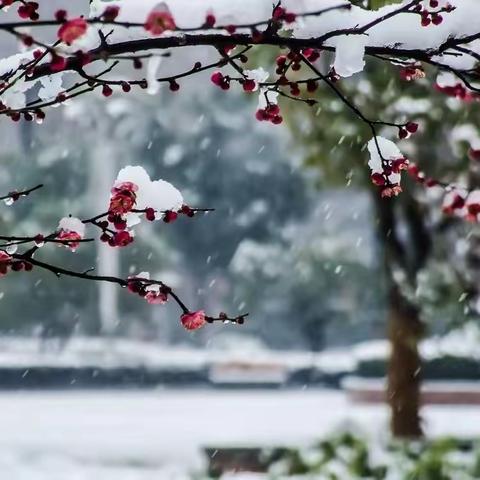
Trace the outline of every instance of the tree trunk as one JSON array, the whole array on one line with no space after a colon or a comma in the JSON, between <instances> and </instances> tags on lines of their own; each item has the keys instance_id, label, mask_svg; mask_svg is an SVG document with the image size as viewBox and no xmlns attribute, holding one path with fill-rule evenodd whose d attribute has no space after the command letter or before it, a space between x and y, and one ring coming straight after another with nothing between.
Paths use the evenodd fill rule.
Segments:
<instances>
[{"instance_id":1,"label":"tree trunk","mask_svg":"<svg viewBox=\"0 0 480 480\"><path fill-rule=\"evenodd\" d=\"M388 335L391 351L388 368L387 389L387 397L391 410L391 432L394 437L407 438L414 438L422 435L420 416L420 403L421 361L418 349L418 345L424 330L417 307L411 304L405 297L393 276L394 270L399 269L405 274L412 287L414 287L416 273L425 261L429 242L420 221L421 217L414 204L410 202L399 204L391 200L379 198L378 194L374 194L378 217L378 233L383 251L383 258L388 286ZM410 230L409 241L401 241L397 229L399 221L400 207L406 210Z\"/></svg>"},{"instance_id":2,"label":"tree trunk","mask_svg":"<svg viewBox=\"0 0 480 480\"><path fill-rule=\"evenodd\" d=\"M388 379L387 396L391 411L391 432L394 437L407 438L415 438L422 435L421 421L419 412L420 408L421 360L418 349L418 345L423 332L423 325L419 318L419 313L416 307L412 305L404 298L396 285L392 284L389 294L389 307L388 332L391 348L391 353L388 368Z\"/></svg>"}]
</instances>

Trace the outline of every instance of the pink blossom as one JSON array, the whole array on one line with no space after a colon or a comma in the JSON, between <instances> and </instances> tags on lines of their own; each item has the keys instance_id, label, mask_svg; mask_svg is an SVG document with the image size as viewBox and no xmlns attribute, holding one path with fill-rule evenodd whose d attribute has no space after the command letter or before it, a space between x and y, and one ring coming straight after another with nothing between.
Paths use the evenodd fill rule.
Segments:
<instances>
[{"instance_id":1,"label":"pink blossom","mask_svg":"<svg viewBox=\"0 0 480 480\"><path fill-rule=\"evenodd\" d=\"M409 81L425 78L426 74L421 66L407 66L409 67L404 67L400 69L400 77L402 80Z\"/></svg>"},{"instance_id":2,"label":"pink blossom","mask_svg":"<svg viewBox=\"0 0 480 480\"><path fill-rule=\"evenodd\" d=\"M12 258L8 253L3 251L4 250L0 250L0 263L2 263L9 262Z\"/></svg>"},{"instance_id":3,"label":"pink blossom","mask_svg":"<svg viewBox=\"0 0 480 480\"><path fill-rule=\"evenodd\" d=\"M168 295L166 293L158 291L147 291L146 295L145 296L146 301L150 304L164 304L166 303L168 299Z\"/></svg>"},{"instance_id":4,"label":"pink blossom","mask_svg":"<svg viewBox=\"0 0 480 480\"><path fill-rule=\"evenodd\" d=\"M119 13L120 9L118 6L108 6L105 10L102 15L102 17L105 21L112 22L116 19Z\"/></svg>"},{"instance_id":5,"label":"pink blossom","mask_svg":"<svg viewBox=\"0 0 480 480\"><path fill-rule=\"evenodd\" d=\"M169 210L164 213L163 221L166 223L170 223L174 221L178 218L178 213L170 210Z\"/></svg>"},{"instance_id":6,"label":"pink blossom","mask_svg":"<svg viewBox=\"0 0 480 480\"><path fill-rule=\"evenodd\" d=\"M465 206L467 194L464 190L454 189L446 194L443 200L442 210L446 214L454 214L459 212L463 210Z\"/></svg>"},{"instance_id":7,"label":"pink blossom","mask_svg":"<svg viewBox=\"0 0 480 480\"><path fill-rule=\"evenodd\" d=\"M168 30L175 30L176 26L174 19L170 12L166 11L161 11L155 8L148 16L145 25L145 29L154 35L160 35Z\"/></svg>"},{"instance_id":8,"label":"pink blossom","mask_svg":"<svg viewBox=\"0 0 480 480\"><path fill-rule=\"evenodd\" d=\"M0 276L3 276L7 274L8 268L12 260L12 257L4 251L0 249Z\"/></svg>"},{"instance_id":9,"label":"pink blossom","mask_svg":"<svg viewBox=\"0 0 480 480\"><path fill-rule=\"evenodd\" d=\"M183 326L186 330L195 330L203 327L206 323L205 313L202 309L198 311L186 313L181 316L181 322Z\"/></svg>"},{"instance_id":10,"label":"pink blossom","mask_svg":"<svg viewBox=\"0 0 480 480\"><path fill-rule=\"evenodd\" d=\"M67 62L66 58L60 55L59 55L52 53L50 65L50 69L54 72L58 72L62 71L66 68Z\"/></svg>"},{"instance_id":11,"label":"pink blossom","mask_svg":"<svg viewBox=\"0 0 480 480\"><path fill-rule=\"evenodd\" d=\"M68 241L68 243L63 244L73 252L75 252L78 247L80 244L79 240L83 238L76 232L61 230L57 235L56 239L59 240Z\"/></svg>"},{"instance_id":12,"label":"pink blossom","mask_svg":"<svg viewBox=\"0 0 480 480\"><path fill-rule=\"evenodd\" d=\"M56 238L58 240L62 240L68 242L64 244L65 247L70 249L74 253L78 247L80 243L79 241L83 239L85 234L85 226L82 221L77 218L73 217L65 217L60 220L58 227L58 232Z\"/></svg>"},{"instance_id":13,"label":"pink blossom","mask_svg":"<svg viewBox=\"0 0 480 480\"><path fill-rule=\"evenodd\" d=\"M59 39L68 44L70 44L85 34L87 30L87 23L84 19L79 17L65 22L59 29L57 34Z\"/></svg>"},{"instance_id":14,"label":"pink blossom","mask_svg":"<svg viewBox=\"0 0 480 480\"><path fill-rule=\"evenodd\" d=\"M115 247L123 247L127 246L134 241L134 237L133 236L129 231L125 230L120 230L122 231L117 231L111 238L108 242L110 246Z\"/></svg>"},{"instance_id":15,"label":"pink blossom","mask_svg":"<svg viewBox=\"0 0 480 480\"><path fill-rule=\"evenodd\" d=\"M124 182L113 187L111 191L112 195L110 200L110 204L109 209L110 213L120 215L125 214L129 212L135 207L136 203L136 191L138 190L138 186L131 182Z\"/></svg>"}]
</instances>

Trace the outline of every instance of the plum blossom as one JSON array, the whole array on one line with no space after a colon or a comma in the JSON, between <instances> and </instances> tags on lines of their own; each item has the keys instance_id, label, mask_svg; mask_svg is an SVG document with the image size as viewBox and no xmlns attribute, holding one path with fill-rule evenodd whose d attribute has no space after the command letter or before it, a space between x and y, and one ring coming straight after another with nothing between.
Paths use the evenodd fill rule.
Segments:
<instances>
[{"instance_id":1,"label":"plum blossom","mask_svg":"<svg viewBox=\"0 0 480 480\"><path fill-rule=\"evenodd\" d=\"M56 238L57 240L61 240L68 241L64 246L69 249L73 252L75 252L81 242L78 241L83 239L85 235L85 226L81 220L75 217L65 217L60 220L58 227L58 232Z\"/></svg>"},{"instance_id":2,"label":"plum blossom","mask_svg":"<svg viewBox=\"0 0 480 480\"><path fill-rule=\"evenodd\" d=\"M458 186L453 186L448 190L443 199L442 209L445 214L454 215L471 222L476 222L480 221L480 189L469 191L466 188Z\"/></svg>"},{"instance_id":3,"label":"plum blossom","mask_svg":"<svg viewBox=\"0 0 480 480\"><path fill-rule=\"evenodd\" d=\"M295 22L296 18L296 14L292 12L287 11L287 10L279 5L277 6L276 6L273 12L272 19L278 21L283 21L289 24Z\"/></svg>"},{"instance_id":4,"label":"plum blossom","mask_svg":"<svg viewBox=\"0 0 480 480\"><path fill-rule=\"evenodd\" d=\"M120 7L116 5L112 6L107 6L103 12L102 14L102 18L106 21L113 22L117 17L120 11Z\"/></svg>"},{"instance_id":5,"label":"plum blossom","mask_svg":"<svg viewBox=\"0 0 480 480\"><path fill-rule=\"evenodd\" d=\"M186 313L181 316L181 322L183 326L186 330L196 330L202 327L207 323L204 310L198 310L200 311L190 312Z\"/></svg>"},{"instance_id":6,"label":"plum blossom","mask_svg":"<svg viewBox=\"0 0 480 480\"><path fill-rule=\"evenodd\" d=\"M149 14L145 23L145 30L149 31L152 35L160 35L166 31L176 29L176 24L174 19L169 9L167 4L163 2L152 10Z\"/></svg>"},{"instance_id":7,"label":"plum blossom","mask_svg":"<svg viewBox=\"0 0 480 480\"><path fill-rule=\"evenodd\" d=\"M259 89L259 85L267 81L269 77L269 73L261 67L253 70L245 70L244 73L249 80L253 81L252 87L253 87L250 91L256 91Z\"/></svg>"},{"instance_id":8,"label":"plum blossom","mask_svg":"<svg viewBox=\"0 0 480 480\"><path fill-rule=\"evenodd\" d=\"M138 293L143 289L143 285L141 280L149 280L150 278L150 273L148 272L140 272L140 273L128 277L128 282L127 287L130 292L134 293Z\"/></svg>"},{"instance_id":9,"label":"plum blossom","mask_svg":"<svg viewBox=\"0 0 480 480\"><path fill-rule=\"evenodd\" d=\"M283 118L280 113L280 108L278 105L278 92L274 92L270 91L265 87L260 88L258 108L256 114L257 120L262 121L268 121L274 124L280 124L283 122Z\"/></svg>"},{"instance_id":10,"label":"plum blossom","mask_svg":"<svg viewBox=\"0 0 480 480\"><path fill-rule=\"evenodd\" d=\"M141 211L147 211L149 220L157 220L163 217L157 212L179 211L184 203L182 194L173 185L166 181L161 179L153 181L143 167L139 166L127 166L120 171L115 182L112 192L116 191L120 189L119 193L111 194L119 197L114 201L116 209L115 213L121 215L129 227L139 223L143 213L132 212L133 209ZM133 193L135 196L135 201L132 205ZM124 190L127 185L127 191Z\"/></svg>"},{"instance_id":11,"label":"plum blossom","mask_svg":"<svg viewBox=\"0 0 480 480\"><path fill-rule=\"evenodd\" d=\"M459 80L453 73L449 72L441 72L437 77L435 85L436 90L448 96L457 98L462 100L468 102L475 100L479 98L478 94L467 89L464 83Z\"/></svg>"},{"instance_id":12,"label":"plum blossom","mask_svg":"<svg viewBox=\"0 0 480 480\"><path fill-rule=\"evenodd\" d=\"M471 221L475 222L479 220L480 210L480 190L472 190L469 194L465 201L465 205L467 212L466 218Z\"/></svg>"},{"instance_id":13,"label":"plum blossom","mask_svg":"<svg viewBox=\"0 0 480 480\"><path fill-rule=\"evenodd\" d=\"M128 289L133 293L135 293L141 296L150 304L158 305L159 304L165 304L168 300L168 288L162 285L154 284L149 285L142 282L145 280L150 280L150 272L140 272L138 275L130 276L128 280Z\"/></svg>"},{"instance_id":14,"label":"plum blossom","mask_svg":"<svg viewBox=\"0 0 480 480\"><path fill-rule=\"evenodd\" d=\"M125 214L129 212L135 207L136 203L136 194L138 187L135 183L131 182L116 182L114 186L111 191L111 196L110 201L109 212L116 215L121 215Z\"/></svg>"},{"instance_id":15,"label":"plum blossom","mask_svg":"<svg viewBox=\"0 0 480 480\"><path fill-rule=\"evenodd\" d=\"M226 76L225 76L219 71L215 71L211 76L211 80L213 84L219 87L223 90L229 90L230 88L230 78Z\"/></svg>"},{"instance_id":16,"label":"plum blossom","mask_svg":"<svg viewBox=\"0 0 480 480\"><path fill-rule=\"evenodd\" d=\"M413 65L409 66L400 68L400 79L410 82L411 81L422 79L426 77L425 71L421 65Z\"/></svg>"},{"instance_id":17,"label":"plum blossom","mask_svg":"<svg viewBox=\"0 0 480 480\"><path fill-rule=\"evenodd\" d=\"M473 148L471 147L468 151L468 155L470 159L471 160L476 162L480 161L480 149Z\"/></svg>"},{"instance_id":18,"label":"plum blossom","mask_svg":"<svg viewBox=\"0 0 480 480\"><path fill-rule=\"evenodd\" d=\"M156 291L150 288L147 292L145 296L146 301L150 304L164 304L168 301L168 297L167 293L160 291L160 288L157 284L158 290Z\"/></svg>"},{"instance_id":19,"label":"plum blossom","mask_svg":"<svg viewBox=\"0 0 480 480\"><path fill-rule=\"evenodd\" d=\"M25 1L17 10L18 15L23 19L29 19L35 21L39 19L38 9L39 7L39 2Z\"/></svg>"},{"instance_id":20,"label":"plum blossom","mask_svg":"<svg viewBox=\"0 0 480 480\"><path fill-rule=\"evenodd\" d=\"M70 45L76 40L84 35L87 31L88 26L86 20L80 17L65 22L60 27L57 34L59 39L66 43Z\"/></svg>"},{"instance_id":21,"label":"plum blossom","mask_svg":"<svg viewBox=\"0 0 480 480\"><path fill-rule=\"evenodd\" d=\"M444 213L449 214L455 214L460 216L464 216L466 212L465 203L468 193L465 189L459 187L455 187L444 195L442 208Z\"/></svg>"},{"instance_id":22,"label":"plum blossom","mask_svg":"<svg viewBox=\"0 0 480 480\"><path fill-rule=\"evenodd\" d=\"M0 250L0 277L5 275L7 274L9 265L11 264L12 258L8 253L2 250Z\"/></svg>"},{"instance_id":23,"label":"plum blossom","mask_svg":"<svg viewBox=\"0 0 480 480\"><path fill-rule=\"evenodd\" d=\"M274 124L279 124L283 122L283 118L280 114L280 107L276 104L270 104L266 108L257 110L256 115L257 120L262 121L268 121Z\"/></svg>"},{"instance_id":24,"label":"plum blossom","mask_svg":"<svg viewBox=\"0 0 480 480\"><path fill-rule=\"evenodd\" d=\"M397 196L402 190L400 185L401 179L401 171L407 169L409 162L403 155L397 146L391 141L378 135L369 141L367 146L370 156L368 164L372 172L371 179L373 183L381 188L381 193L383 197Z\"/></svg>"},{"instance_id":25,"label":"plum blossom","mask_svg":"<svg viewBox=\"0 0 480 480\"><path fill-rule=\"evenodd\" d=\"M122 230L114 233L112 237L110 238L108 242L110 246L115 247L125 247L129 245L129 244L133 242L134 238L133 232L130 232L126 230Z\"/></svg>"}]
</instances>

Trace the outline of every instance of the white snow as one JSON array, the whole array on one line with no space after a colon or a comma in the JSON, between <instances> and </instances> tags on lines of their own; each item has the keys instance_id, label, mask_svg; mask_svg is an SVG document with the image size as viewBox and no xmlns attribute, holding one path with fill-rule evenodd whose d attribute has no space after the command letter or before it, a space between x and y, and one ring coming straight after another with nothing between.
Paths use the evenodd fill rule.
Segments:
<instances>
[{"instance_id":1,"label":"white snow","mask_svg":"<svg viewBox=\"0 0 480 480\"><path fill-rule=\"evenodd\" d=\"M451 331L445 335L441 336L437 335L426 339L421 342L419 347L422 357L427 360L439 358L446 356L480 359L480 329L474 321L466 324L462 327ZM362 342L354 346L351 350L351 356L357 360L363 360L384 359L388 358L390 347L388 340L374 340L372 341Z\"/></svg>"},{"instance_id":2,"label":"white snow","mask_svg":"<svg viewBox=\"0 0 480 480\"><path fill-rule=\"evenodd\" d=\"M25 92L29 89L31 85L26 83L24 80L19 80L11 87L1 96L1 101L7 106L13 109L20 108L24 108L26 100Z\"/></svg>"},{"instance_id":3,"label":"white snow","mask_svg":"<svg viewBox=\"0 0 480 480\"><path fill-rule=\"evenodd\" d=\"M133 182L138 188L136 202L136 209L142 210L146 208L152 208L159 212L170 210L179 210L183 204L183 195L170 183L161 179L153 181L143 167L139 166L128 166L120 170L114 185L116 186L124 182ZM129 227L140 222L140 215L135 213L128 213L127 220ZM160 220L161 215L155 217Z\"/></svg>"},{"instance_id":4,"label":"white snow","mask_svg":"<svg viewBox=\"0 0 480 480\"><path fill-rule=\"evenodd\" d=\"M365 47L396 46L405 49L434 49L450 38L459 38L478 33L480 26L480 3L476 0L451 0L451 4L457 8L452 12L443 14L443 22L437 26L422 27L418 15L406 13L398 14L367 29L364 34L335 35L326 41L326 45L336 49L335 67L340 76L350 76L363 70ZM240 24L266 20L272 15L272 0L196 0L168 0L163 3L170 9L178 27L198 27L203 24L207 13L212 12L216 17L218 25ZM398 9L408 1L404 0L401 4L389 5L373 12L354 6L349 10L334 10L319 16L301 18L291 26L295 37L300 38L319 37L333 31L367 26L379 18ZM117 5L121 8L118 20L139 23L143 26L127 29L118 25L109 36L110 43L148 37L143 25L148 15L159 4L158 0L138 0L134 2L123 0L106 1L96 0L90 4L90 16L97 16L108 6ZM309 12L341 5L338 0L285 0L284 5L288 10L297 13ZM17 109L25 104L23 93L35 86L38 80L20 83L2 95L2 102ZM95 48L100 44L97 26L90 26L86 34L74 42L74 45L60 47L65 53ZM0 74L7 72L30 60L34 49L19 53L14 52L0 61ZM458 68L469 69L475 64L475 58L455 51L455 55L435 57L436 61ZM149 61L149 77L151 81L158 67L158 60ZM474 41L467 46L475 53L480 53L480 41ZM48 42L51 32L40 35L39 41ZM150 82L150 93L155 93L157 87ZM177 32L165 32L164 35L183 35ZM48 55L41 63L49 61Z\"/></svg>"},{"instance_id":5,"label":"white snow","mask_svg":"<svg viewBox=\"0 0 480 480\"><path fill-rule=\"evenodd\" d=\"M383 173L382 159L380 158L379 149L384 159L388 160L402 158L403 155L395 143L383 137L377 135L376 142L374 138L369 141L367 146L370 156L368 164L373 173ZM397 173L393 173L389 176L389 180L394 184L399 184L401 179L401 175Z\"/></svg>"},{"instance_id":6,"label":"white snow","mask_svg":"<svg viewBox=\"0 0 480 480\"><path fill-rule=\"evenodd\" d=\"M41 87L38 93L39 98L44 101L48 101L54 99L63 89L63 72L40 78Z\"/></svg>"},{"instance_id":7,"label":"white snow","mask_svg":"<svg viewBox=\"0 0 480 480\"><path fill-rule=\"evenodd\" d=\"M480 149L480 136L478 130L476 126L470 123L455 126L451 131L449 140L453 147L458 150L458 146L457 143L462 142L468 142L471 148L476 149L474 150Z\"/></svg>"},{"instance_id":8,"label":"white snow","mask_svg":"<svg viewBox=\"0 0 480 480\"><path fill-rule=\"evenodd\" d=\"M152 95L158 93L161 84L156 81L158 69L159 69L163 59L163 57L157 55L152 57L148 60L147 67L147 74L146 78L148 83L148 87L147 92Z\"/></svg>"},{"instance_id":9,"label":"white snow","mask_svg":"<svg viewBox=\"0 0 480 480\"><path fill-rule=\"evenodd\" d=\"M140 191L148 188L148 186L151 182L150 177L146 171L142 166L127 166L119 171L117 178L115 182L115 186L121 183L126 182L131 182L138 186L139 190Z\"/></svg>"},{"instance_id":10,"label":"white snow","mask_svg":"<svg viewBox=\"0 0 480 480\"><path fill-rule=\"evenodd\" d=\"M361 62L361 52L364 46L397 46L407 49L435 49L450 37L460 37L478 33L480 26L480 6L477 0L451 0L450 2L457 10L443 15L443 23L437 26L421 27L419 15L403 13L381 22L368 30L363 35L337 36L330 39L327 44L336 48L340 47L345 55L350 56L349 50L353 51L352 61L345 64L346 68L356 70ZM216 16L218 25L249 23L269 19L272 9L272 2L268 0L198 0L193 3L189 0L167 0L166 2L178 26L183 27L193 27L202 25L208 11ZM354 6L349 10L335 10L319 16L313 16L298 20L293 27L294 36L298 38L319 37L331 31L366 26L376 19L407 4L407 0L398 4L385 6L376 11L370 11ZM144 22L149 12L158 4L158 0L139 0L132 2L121 0L106 3L96 0L91 4L91 15L95 16L102 12L106 5L116 4L120 7L119 19L137 22ZM284 0L283 5L290 11L297 13L310 12L341 5L342 0ZM138 38L145 35L144 29L126 29L117 28L112 39ZM473 59L467 55L459 55L454 57L441 57L441 62L468 68L472 63ZM478 43L473 41L470 47L477 51Z\"/></svg>"},{"instance_id":11,"label":"white snow","mask_svg":"<svg viewBox=\"0 0 480 480\"><path fill-rule=\"evenodd\" d=\"M108 339L76 336L69 340L62 349L58 349L55 342L47 343L37 338L0 337L0 367L23 367L28 368L33 366L56 367L86 367L103 368L130 367L199 369L214 365L248 364L252 366L265 366L280 367L288 371L316 366L323 372L343 372L354 371L359 361L388 358L390 347L389 342L383 339L367 341L348 347L326 350L315 354L310 352L290 350L288 351L268 349L259 339L237 334L221 334L211 339L207 348L195 348L187 346L168 346L153 342L140 341L129 339ZM459 329L453 330L444 336L436 336L423 340L420 345L420 351L423 358L427 360L448 356L480 359L480 328L474 323L469 323ZM147 278L148 272L142 272L136 276Z\"/></svg>"},{"instance_id":12,"label":"white snow","mask_svg":"<svg viewBox=\"0 0 480 480\"><path fill-rule=\"evenodd\" d=\"M61 350L54 341L49 343L36 338L0 337L0 367L23 367L28 368L33 366L54 367L72 367L113 368L118 367L179 368L195 370L218 364L232 364L269 365L287 370L311 367L314 358L311 353L298 351L276 351L267 349L260 341L236 335L222 334L210 340L208 350L184 346L168 346L153 342L138 341L125 339L108 339L76 336L69 340ZM146 272L142 272L136 276L147 278Z\"/></svg>"},{"instance_id":13,"label":"white snow","mask_svg":"<svg viewBox=\"0 0 480 480\"><path fill-rule=\"evenodd\" d=\"M446 87L450 86L454 86L460 83L461 83L457 77L451 72L442 72L437 75L436 81L437 85L443 88Z\"/></svg>"},{"instance_id":14,"label":"white snow","mask_svg":"<svg viewBox=\"0 0 480 480\"><path fill-rule=\"evenodd\" d=\"M177 210L183 205L183 198L180 192L169 182L160 179L152 182L149 189L147 191L147 196L145 200L145 207L151 207L158 211L169 210Z\"/></svg>"},{"instance_id":15,"label":"white snow","mask_svg":"<svg viewBox=\"0 0 480 480\"><path fill-rule=\"evenodd\" d=\"M388 409L384 406L361 406L349 403L343 393L317 390L311 391L167 391L159 390L137 392L25 392L0 394L0 424L2 428L0 439L0 468L3 478L10 480L133 480L173 479L182 478L186 471L199 469L205 465L200 448L207 446L305 446L329 434L350 427L378 439L384 438L388 427ZM426 431L430 436L451 435L470 437L479 435L478 408L433 406L422 409Z\"/></svg>"},{"instance_id":16,"label":"white snow","mask_svg":"<svg viewBox=\"0 0 480 480\"><path fill-rule=\"evenodd\" d=\"M432 393L430 392L452 393L459 394L472 392L479 393L480 391L480 382L476 381L462 381L452 380L446 381L434 380L432 381L423 381L421 385L422 392ZM343 389L354 391L358 390L385 391L387 387L387 382L386 378L370 378L354 376L347 376L342 379L341 384Z\"/></svg>"},{"instance_id":17,"label":"white snow","mask_svg":"<svg viewBox=\"0 0 480 480\"><path fill-rule=\"evenodd\" d=\"M269 104L278 104L278 99L279 93L275 91L269 91L268 88L260 88L259 92L258 109L262 109L266 108ZM267 96L268 98L268 103L267 100Z\"/></svg>"},{"instance_id":18,"label":"white snow","mask_svg":"<svg viewBox=\"0 0 480 480\"><path fill-rule=\"evenodd\" d=\"M84 238L85 234L85 226L79 218L73 217L64 217L59 221L58 228L59 230L63 230L67 232L74 232L80 235L81 238Z\"/></svg>"},{"instance_id":19,"label":"white snow","mask_svg":"<svg viewBox=\"0 0 480 480\"><path fill-rule=\"evenodd\" d=\"M258 84L266 82L268 79L270 74L263 68L262 67L252 70L244 70L245 75L250 79L255 81L256 85L253 91L259 90L258 89Z\"/></svg>"},{"instance_id":20,"label":"white snow","mask_svg":"<svg viewBox=\"0 0 480 480\"><path fill-rule=\"evenodd\" d=\"M336 45L336 52L334 66L336 73L342 77L349 77L356 73L361 72L365 65L364 55L365 53L365 47L368 40L368 36L349 36L345 35L338 38Z\"/></svg>"},{"instance_id":21,"label":"white snow","mask_svg":"<svg viewBox=\"0 0 480 480\"><path fill-rule=\"evenodd\" d=\"M466 200L466 205L467 207L471 205L479 205L480 203L480 190L474 190L470 192Z\"/></svg>"}]
</instances>

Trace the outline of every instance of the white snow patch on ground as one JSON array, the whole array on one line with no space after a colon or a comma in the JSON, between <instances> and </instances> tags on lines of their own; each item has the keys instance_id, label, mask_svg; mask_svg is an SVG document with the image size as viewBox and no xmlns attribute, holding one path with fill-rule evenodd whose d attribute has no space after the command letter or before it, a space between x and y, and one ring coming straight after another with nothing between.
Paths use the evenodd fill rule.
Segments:
<instances>
[{"instance_id":1,"label":"white snow patch on ground","mask_svg":"<svg viewBox=\"0 0 480 480\"><path fill-rule=\"evenodd\" d=\"M231 446L306 445L334 431L350 427L377 438L384 438L388 422L388 409L384 406L362 406L349 404L342 392L316 390L308 391L222 391L156 390L128 392L26 392L0 394L0 469L3 478L10 480L127 480L184 479L189 472L201 469L205 464L200 450L204 446ZM479 436L478 407L427 406L423 412L427 434L435 436L444 435Z\"/></svg>"}]
</instances>

